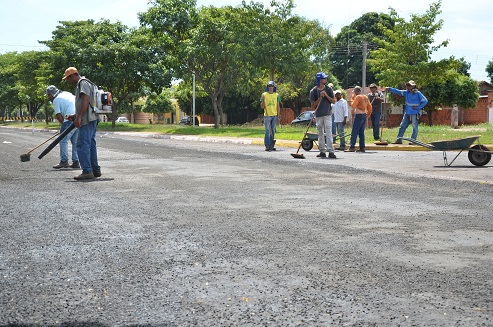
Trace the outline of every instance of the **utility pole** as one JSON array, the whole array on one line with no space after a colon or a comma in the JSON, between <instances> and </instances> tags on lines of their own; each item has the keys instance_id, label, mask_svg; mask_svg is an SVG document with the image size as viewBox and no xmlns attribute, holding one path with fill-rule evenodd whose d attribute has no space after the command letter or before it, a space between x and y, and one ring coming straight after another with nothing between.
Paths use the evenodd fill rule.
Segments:
<instances>
[{"instance_id":1,"label":"utility pole","mask_svg":"<svg viewBox=\"0 0 493 327\"><path fill-rule=\"evenodd\" d=\"M195 127L195 112L196 114L195 107L196 92L195 87L196 87L195 82L196 84L195 77L195 71L193 71L193 87L192 104L192 126Z\"/></svg>"},{"instance_id":2,"label":"utility pole","mask_svg":"<svg viewBox=\"0 0 493 327\"><path fill-rule=\"evenodd\" d=\"M366 94L366 69L367 51L367 46L368 46L367 42L363 42L363 53L362 72L362 93L365 94Z\"/></svg>"}]
</instances>

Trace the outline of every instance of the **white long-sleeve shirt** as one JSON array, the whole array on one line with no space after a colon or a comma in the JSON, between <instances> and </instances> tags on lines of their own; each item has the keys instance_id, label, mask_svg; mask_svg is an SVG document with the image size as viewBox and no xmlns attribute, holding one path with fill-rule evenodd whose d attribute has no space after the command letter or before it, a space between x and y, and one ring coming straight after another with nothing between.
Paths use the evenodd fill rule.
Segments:
<instances>
[{"instance_id":1,"label":"white long-sleeve shirt","mask_svg":"<svg viewBox=\"0 0 493 327\"><path fill-rule=\"evenodd\" d=\"M343 122L345 117L348 117L348 108L347 101L343 98L335 102L336 103L332 105L333 112L335 122Z\"/></svg>"}]
</instances>

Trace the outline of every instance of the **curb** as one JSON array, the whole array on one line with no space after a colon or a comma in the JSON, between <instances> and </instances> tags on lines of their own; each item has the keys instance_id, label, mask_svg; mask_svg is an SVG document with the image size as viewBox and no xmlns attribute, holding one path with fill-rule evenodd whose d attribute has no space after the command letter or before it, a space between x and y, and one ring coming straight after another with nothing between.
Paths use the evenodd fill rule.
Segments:
<instances>
[{"instance_id":1,"label":"curb","mask_svg":"<svg viewBox=\"0 0 493 327\"><path fill-rule=\"evenodd\" d=\"M263 139L259 138L248 139L244 138L212 137L206 137L187 135L177 135L156 133L134 132L122 132L102 131L98 131L97 134L102 135L106 134L125 135L129 135L143 137L165 139L184 140L197 142L226 143L250 145L264 145ZM365 150L394 151L439 151L437 150L432 150L418 145L398 144L379 145L371 144L366 144ZM283 140L276 140L276 146L288 147L293 148L298 148L300 144L300 141ZM47 132L53 132L52 130L44 129L36 129L36 131ZM492 150L493 150L493 144L481 144ZM31 130L31 128L21 128L23 129L27 129ZM460 151L458 150L448 150L451 151ZM315 144L313 149L316 149ZM357 150L360 147L356 147Z\"/></svg>"}]
</instances>

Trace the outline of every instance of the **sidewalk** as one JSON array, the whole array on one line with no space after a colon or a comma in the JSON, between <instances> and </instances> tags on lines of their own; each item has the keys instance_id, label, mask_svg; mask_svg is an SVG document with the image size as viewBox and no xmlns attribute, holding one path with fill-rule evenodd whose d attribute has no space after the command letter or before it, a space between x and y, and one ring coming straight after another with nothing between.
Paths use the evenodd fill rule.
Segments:
<instances>
[{"instance_id":1,"label":"sidewalk","mask_svg":"<svg viewBox=\"0 0 493 327\"><path fill-rule=\"evenodd\" d=\"M198 142L227 143L264 146L263 138L237 138L231 137L209 136L183 135L137 132L113 132L101 131L100 134L108 133L109 134L114 134L131 135L143 137L184 140ZM407 141L403 141L403 144L376 145L373 143L366 143L365 150L392 151L434 151L419 145L409 145ZM298 148L300 144L300 141L286 140L278 140L276 142L276 147L283 147ZM493 150L493 144L481 144L491 150ZM313 150L318 149L314 143ZM338 148L338 143L336 143L335 148ZM348 144L346 141L346 148L348 148ZM359 148L358 143L355 149ZM458 150L447 150L450 151L460 151Z\"/></svg>"},{"instance_id":2,"label":"sidewalk","mask_svg":"<svg viewBox=\"0 0 493 327\"><path fill-rule=\"evenodd\" d=\"M206 137L182 135L161 135L161 137L157 135L149 137L168 138L182 140L187 140L199 142L227 143L259 145L264 146L264 141L260 138L243 138L211 137ZM397 151L432 151L419 145L409 145L405 141L404 144L398 144L378 145L367 143L365 149L370 150ZM300 144L300 141L284 140L276 140L276 147L285 147L298 148ZM314 145L314 149L316 149L316 145ZM360 147L356 146L356 150ZM489 147L493 149L493 146Z\"/></svg>"}]
</instances>

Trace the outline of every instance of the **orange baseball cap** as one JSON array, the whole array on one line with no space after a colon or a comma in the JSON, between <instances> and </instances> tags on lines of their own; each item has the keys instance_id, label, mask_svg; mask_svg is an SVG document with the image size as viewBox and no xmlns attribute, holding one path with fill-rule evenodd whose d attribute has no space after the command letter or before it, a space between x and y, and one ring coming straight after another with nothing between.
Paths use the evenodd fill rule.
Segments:
<instances>
[{"instance_id":1,"label":"orange baseball cap","mask_svg":"<svg viewBox=\"0 0 493 327\"><path fill-rule=\"evenodd\" d=\"M70 67L65 70L64 78L63 76L62 80L64 80L68 77L78 72L78 70L74 67Z\"/></svg>"}]
</instances>

